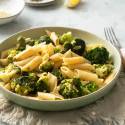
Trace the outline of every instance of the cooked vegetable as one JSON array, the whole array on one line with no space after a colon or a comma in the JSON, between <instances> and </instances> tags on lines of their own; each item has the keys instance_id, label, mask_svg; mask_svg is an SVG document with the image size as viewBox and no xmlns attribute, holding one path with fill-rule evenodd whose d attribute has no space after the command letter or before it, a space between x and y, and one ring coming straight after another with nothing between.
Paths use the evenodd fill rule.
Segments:
<instances>
[{"instance_id":1,"label":"cooked vegetable","mask_svg":"<svg viewBox=\"0 0 125 125\"><path fill-rule=\"evenodd\" d=\"M71 42L65 42L63 46L64 46L64 52L67 52L70 48L72 51L73 46L72 46Z\"/></svg>"},{"instance_id":2,"label":"cooked vegetable","mask_svg":"<svg viewBox=\"0 0 125 125\"><path fill-rule=\"evenodd\" d=\"M60 70L56 68L54 68L51 73L57 77L58 83L59 85L60 83L64 78Z\"/></svg>"},{"instance_id":3,"label":"cooked vegetable","mask_svg":"<svg viewBox=\"0 0 125 125\"><path fill-rule=\"evenodd\" d=\"M72 51L79 55L83 55L83 54L85 50L86 44L85 46L85 41L81 39L76 38L78 39L75 39L72 43L72 47L73 45Z\"/></svg>"},{"instance_id":4,"label":"cooked vegetable","mask_svg":"<svg viewBox=\"0 0 125 125\"><path fill-rule=\"evenodd\" d=\"M50 92L48 84L48 78L47 77L43 77L39 79L36 83L36 87L37 91L42 92Z\"/></svg>"},{"instance_id":5,"label":"cooked vegetable","mask_svg":"<svg viewBox=\"0 0 125 125\"><path fill-rule=\"evenodd\" d=\"M52 62L48 61L48 62L43 63L45 64L40 65L40 67L39 67L41 71L46 72L51 72L53 68L53 64L54 65Z\"/></svg>"},{"instance_id":6,"label":"cooked vegetable","mask_svg":"<svg viewBox=\"0 0 125 125\"><path fill-rule=\"evenodd\" d=\"M99 88L97 84L95 82L91 81L89 82L85 85L83 87L83 93L86 94L84 95L89 94L93 92L98 90Z\"/></svg>"},{"instance_id":7,"label":"cooked vegetable","mask_svg":"<svg viewBox=\"0 0 125 125\"><path fill-rule=\"evenodd\" d=\"M25 38L21 36L17 38L17 42L18 42L17 46L17 50L20 51L21 51L25 50L26 46Z\"/></svg>"},{"instance_id":8,"label":"cooked vegetable","mask_svg":"<svg viewBox=\"0 0 125 125\"><path fill-rule=\"evenodd\" d=\"M66 79L61 81L59 93L65 98L74 98L80 96L84 95L83 94L82 89L83 91L83 86L80 80L81 79L75 78L73 79Z\"/></svg>"},{"instance_id":9,"label":"cooked vegetable","mask_svg":"<svg viewBox=\"0 0 125 125\"><path fill-rule=\"evenodd\" d=\"M113 65L111 64L94 64L96 73L100 78L105 78L111 73L113 69Z\"/></svg>"},{"instance_id":10,"label":"cooked vegetable","mask_svg":"<svg viewBox=\"0 0 125 125\"><path fill-rule=\"evenodd\" d=\"M63 44L64 48L64 52L68 51L70 49L75 53L79 55L83 55L83 54L85 50L85 46L86 46L84 41L81 39L76 39L70 42L67 42L67 41Z\"/></svg>"},{"instance_id":11,"label":"cooked vegetable","mask_svg":"<svg viewBox=\"0 0 125 125\"><path fill-rule=\"evenodd\" d=\"M36 87L37 77L34 77L34 75L29 75L27 76L21 76L15 79L13 79L13 81L11 82L11 86L12 92L13 90L16 94L17 93L21 95L25 95L32 94L36 93Z\"/></svg>"},{"instance_id":12,"label":"cooked vegetable","mask_svg":"<svg viewBox=\"0 0 125 125\"><path fill-rule=\"evenodd\" d=\"M60 42L59 40L60 44L64 44L66 42L71 42L74 38L71 32L66 32L68 33L64 33L61 37L60 35Z\"/></svg>"},{"instance_id":13,"label":"cooked vegetable","mask_svg":"<svg viewBox=\"0 0 125 125\"><path fill-rule=\"evenodd\" d=\"M107 62L109 58L109 54L108 50L104 47L97 47L91 50L86 53L86 58L90 61L91 61L92 64L103 64Z\"/></svg>"},{"instance_id":14,"label":"cooked vegetable","mask_svg":"<svg viewBox=\"0 0 125 125\"><path fill-rule=\"evenodd\" d=\"M13 62L13 58L17 53L18 55L19 51L15 49L12 49L8 51L8 58L7 56L8 62L11 62L9 63Z\"/></svg>"},{"instance_id":15,"label":"cooked vegetable","mask_svg":"<svg viewBox=\"0 0 125 125\"><path fill-rule=\"evenodd\" d=\"M49 36L47 35L43 35L45 36L41 36L38 42L39 43L45 42L46 44L53 43Z\"/></svg>"}]
</instances>

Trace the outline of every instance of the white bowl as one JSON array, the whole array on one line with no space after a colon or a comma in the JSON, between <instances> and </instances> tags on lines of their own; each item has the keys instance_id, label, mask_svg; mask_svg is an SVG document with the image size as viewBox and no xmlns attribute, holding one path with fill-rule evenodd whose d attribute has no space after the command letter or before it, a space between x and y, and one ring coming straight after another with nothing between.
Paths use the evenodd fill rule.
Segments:
<instances>
[{"instance_id":1,"label":"white bowl","mask_svg":"<svg viewBox=\"0 0 125 125\"><path fill-rule=\"evenodd\" d=\"M103 87L96 91L90 94L76 98L61 100L55 101L37 100L30 98L26 96L22 96L12 92L2 87L0 87L0 92L2 92L5 97L10 100L20 105L30 108L40 110L52 111L65 110L71 109L79 107L84 106L95 101L101 97L108 93L115 84L120 72L121 62L121 58L119 53L117 49L111 44L105 40L104 40L93 34L85 31L71 28L61 27L39 27L41 28L36 28L23 31L15 34L10 37L2 42L0 45L0 51L10 48L16 44L17 38L18 37L21 35L27 37L35 38L39 38L42 34L45 34L45 30L55 31L56 32L60 34L70 31L72 32L75 37L81 38L85 40L87 44L88 43L100 43L104 45L108 50L109 51L113 58L115 73L111 80L106 83Z\"/></svg>"},{"instance_id":2,"label":"white bowl","mask_svg":"<svg viewBox=\"0 0 125 125\"><path fill-rule=\"evenodd\" d=\"M0 25L8 23L16 19L19 14L21 13L24 8L25 4L24 0L0 0L0 12L4 12L8 14L8 16L4 17L0 17Z\"/></svg>"}]
</instances>

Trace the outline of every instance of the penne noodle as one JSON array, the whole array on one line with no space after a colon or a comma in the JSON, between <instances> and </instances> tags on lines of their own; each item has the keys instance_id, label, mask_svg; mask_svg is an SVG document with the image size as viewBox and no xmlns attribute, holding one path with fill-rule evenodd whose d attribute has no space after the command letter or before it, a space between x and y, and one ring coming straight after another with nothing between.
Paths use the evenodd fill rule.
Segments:
<instances>
[{"instance_id":1,"label":"penne noodle","mask_svg":"<svg viewBox=\"0 0 125 125\"><path fill-rule=\"evenodd\" d=\"M38 67L42 61L42 57L40 56L36 56L34 59L27 64L22 67L22 70L25 71L31 71Z\"/></svg>"},{"instance_id":2,"label":"penne noodle","mask_svg":"<svg viewBox=\"0 0 125 125\"><path fill-rule=\"evenodd\" d=\"M55 45L59 45L59 39L56 33L55 32L51 32L50 37L50 38L54 43Z\"/></svg>"},{"instance_id":3,"label":"penne noodle","mask_svg":"<svg viewBox=\"0 0 125 125\"><path fill-rule=\"evenodd\" d=\"M63 61L65 65L70 65L77 64L86 63L86 59L80 56L79 57L75 57L67 58L63 58Z\"/></svg>"},{"instance_id":4,"label":"penne noodle","mask_svg":"<svg viewBox=\"0 0 125 125\"><path fill-rule=\"evenodd\" d=\"M57 68L58 68L62 65L63 61L57 61L55 62L54 63L54 67Z\"/></svg>"},{"instance_id":5,"label":"penne noodle","mask_svg":"<svg viewBox=\"0 0 125 125\"><path fill-rule=\"evenodd\" d=\"M38 92L38 98L41 100L58 100L56 99L60 100L63 100L64 98L62 96L53 94L51 93Z\"/></svg>"},{"instance_id":6,"label":"penne noodle","mask_svg":"<svg viewBox=\"0 0 125 125\"><path fill-rule=\"evenodd\" d=\"M50 92L53 92L57 86L57 77L54 75L50 73L48 73L48 82L50 90Z\"/></svg>"},{"instance_id":7,"label":"penne noodle","mask_svg":"<svg viewBox=\"0 0 125 125\"><path fill-rule=\"evenodd\" d=\"M51 60L55 62L56 61L62 61L63 59L63 54L59 53L57 53L53 55L50 57Z\"/></svg>"},{"instance_id":8,"label":"penne noodle","mask_svg":"<svg viewBox=\"0 0 125 125\"><path fill-rule=\"evenodd\" d=\"M35 58L35 56L32 56L28 58L21 61L15 62L14 63L15 65L20 66L24 66L25 65Z\"/></svg>"},{"instance_id":9,"label":"penne noodle","mask_svg":"<svg viewBox=\"0 0 125 125\"><path fill-rule=\"evenodd\" d=\"M104 84L106 84L110 82L114 77L116 73L114 70L113 72L109 74L109 76L105 79Z\"/></svg>"},{"instance_id":10,"label":"penne noodle","mask_svg":"<svg viewBox=\"0 0 125 125\"><path fill-rule=\"evenodd\" d=\"M65 58L72 57L72 52L73 51L69 50L65 53L64 53L63 57Z\"/></svg>"},{"instance_id":11,"label":"penne noodle","mask_svg":"<svg viewBox=\"0 0 125 125\"><path fill-rule=\"evenodd\" d=\"M90 81L94 81L98 84L101 84L103 81L103 79L99 79L97 75L98 74L95 74L91 72L81 70L75 69L75 73L76 77L80 78L81 80Z\"/></svg>"},{"instance_id":12,"label":"penne noodle","mask_svg":"<svg viewBox=\"0 0 125 125\"><path fill-rule=\"evenodd\" d=\"M70 78L74 78L74 74L75 76L74 72L67 67L65 66L64 66L60 68L61 70L62 75L65 76L69 77Z\"/></svg>"},{"instance_id":13,"label":"penne noodle","mask_svg":"<svg viewBox=\"0 0 125 125\"><path fill-rule=\"evenodd\" d=\"M33 48L29 48L21 52L14 57L15 60L23 60L29 57L34 55L35 52Z\"/></svg>"},{"instance_id":14,"label":"penne noodle","mask_svg":"<svg viewBox=\"0 0 125 125\"><path fill-rule=\"evenodd\" d=\"M78 64L70 65L66 65L71 69L77 69L84 70L95 71L95 67L92 65L88 63L83 63L85 64Z\"/></svg>"}]
</instances>

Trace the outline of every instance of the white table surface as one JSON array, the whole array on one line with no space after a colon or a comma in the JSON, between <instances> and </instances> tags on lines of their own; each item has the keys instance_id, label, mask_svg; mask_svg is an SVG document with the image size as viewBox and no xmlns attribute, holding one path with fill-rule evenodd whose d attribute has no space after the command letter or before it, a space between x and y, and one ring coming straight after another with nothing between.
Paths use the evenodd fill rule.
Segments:
<instances>
[{"instance_id":1,"label":"white table surface","mask_svg":"<svg viewBox=\"0 0 125 125\"><path fill-rule=\"evenodd\" d=\"M29 28L41 26L65 26L83 29L93 33L103 38L105 38L104 33L103 31L104 27L112 26L116 32L117 36L123 47L125 47L125 0L82 0L81 4L75 9L69 9L65 7L63 1L65 0L57 0L57 3L54 5L46 7L41 7L37 8L31 7L26 6L24 10L20 16L13 22L5 25L0 26L0 41L4 40L6 38L16 32ZM64 122L64 125L69 125L68 123ZM78 124L80 125L84 125L82 122ZM5 123L5 120L4 123L2 121L0 125ZM62 117L64 112L60 115L60 118L62 114ZM95 125L101 125L96 123L95 123ZM51 115L47 113L44 114L48 115L46 114ZM117 113L117 109L113 109L116 110ZM45 123L45 125L49 125L47 124ZM62 124L60 125L63 125L63 121ZM75 125L75 123L72 124ZM72 114L71 117L73 116Z\"/></svg>"}]
</instances>

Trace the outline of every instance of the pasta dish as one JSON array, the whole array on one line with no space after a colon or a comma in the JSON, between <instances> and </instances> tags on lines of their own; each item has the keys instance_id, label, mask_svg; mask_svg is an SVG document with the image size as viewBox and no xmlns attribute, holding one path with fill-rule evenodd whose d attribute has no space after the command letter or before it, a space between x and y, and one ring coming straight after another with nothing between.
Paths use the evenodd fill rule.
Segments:
<instances>
[{"instance_id":1,"label":"pasta dish","mask_svg":"<svg viewBox=\"0 0 125 125\"><path fill-rule=\"evenodd\" d=\"M49 31L45 31L46 34L37 39L31 38L27 38L23 36L18 37L16 46L7 50L1 51L0 66L0 85L13 92L21 95L42 100L61 100L66 99L75 98L89 94L95 92L105 84L105 80L109 77L113 70L114 69L112 56L104 45L98 44L90 44L86 43L83 39L73 36L72 32L68 32L61 34L54 32Z\"/></svg>"}]
</instances>

